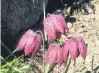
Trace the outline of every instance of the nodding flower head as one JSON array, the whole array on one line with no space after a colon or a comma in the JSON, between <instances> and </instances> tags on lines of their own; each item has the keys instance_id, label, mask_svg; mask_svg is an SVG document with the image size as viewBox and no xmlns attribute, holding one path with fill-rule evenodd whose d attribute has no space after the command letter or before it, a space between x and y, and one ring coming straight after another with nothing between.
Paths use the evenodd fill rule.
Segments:
<instances>
[{"instance_id":1,"label":"nodding flower head","mask_svg":"<svg viewBox=\"0 0 99 73\"><path fill-rule=\"evenodd\" d=\"M81 55L84 59L86 57L87 49L86 45L83 39L78 37L76 38L72 38L74 37L71 38L67 40L66 40L64 44L60 46L60 45L55 43L54 41L54 43L50 43L50 44L47 51L46 51L44 55L44 59L45 63L47 63L51 65L55 64L56 62L60 67L64 62L66 64L67 63L67 59L70 54L70 56L72 59L76 59L81 53Z\"/></svg>"},{"instance_id":2,"label":"nodding flower head","mask_svg":"<svg viewBox=\"0 0 99 73\"><path fill-rule=\"evenodd\" d=\"M56 62L59 66L60 65L63 63L63 48L60 47L60 45L53 43L52 42L49 46L48 50L46 51L44 55L44 59L45 63L47 63L51 65L55 64Z\"/></svg>"},{"instance_id":3,"label":"nodding flower head","mask_svg":"<svg viewBox=\"0 0 99 73\"><path fill-rule=\"evenodd\" d=\"M66 56L68 54L66 53L65 52L69 52L68 53L71 57L72 59L76 59L79 55L80 53L82 57L85 58L87 53L87 48L85 43L83 39L78 37L76 38L71 38L66 41L64 46L64 56ZM66 58L64 58L64 59L65 59Z\"/></svg>"},{"instance_id":4,"label":"nodding flower head","mask_svg":"<svg viewBox=\"0 0 99 73\"><path fill-rule=\"evenodd\" d=\"M33 57L34 55L38 50L41 44L41 39L42 41L41 35L36 33L30 29L21 37L21 39L19 41L17 48L17 50L23 50L24 48L24 52L26 56L27 55L31 53L32 53Z\"/></svg>"},{"instance_id":5,"label":"nodding flower head","mask_svg":"<svg viewBox=\"0 0 99 73\"><path fill-rule=\"evenodd\" d=\"M49 17L44 19L43 22L44 28L47 35L50 39L56 39L60 38L61 33L64 34L68 32L69 32L69 30L67 26L66 22L63 16L59 14L57 15L52 14L50 15L49 16Z\"/></svg>"},{"instance_id":6,"label":"nodding flower head","mask_svg":"<svg viewBox=\"0 0 99 73\"><path fill-rule=\"evenodd\" d=\"M56 62L57 58L57 48L55 44L50 44L47 51L45 52L44 57L44 61L49 64L52 65Z\"/></svg>"}]
</instances>

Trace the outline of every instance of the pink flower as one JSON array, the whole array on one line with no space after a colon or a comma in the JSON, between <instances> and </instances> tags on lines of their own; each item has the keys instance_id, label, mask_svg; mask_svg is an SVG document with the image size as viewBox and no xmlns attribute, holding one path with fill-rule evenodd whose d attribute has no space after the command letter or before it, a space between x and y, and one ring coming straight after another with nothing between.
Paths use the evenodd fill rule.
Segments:
<instances>
[{"instance_id":1,"label":"pink flower","mask_svg":"<svg viewBox=\"0 0 99 73\"><path fill-rule=\"evenodd\" d=\"M64 62L66 64L67 63L67 59L69 55L70 55L72 59L75 59L81 54L84 59L86 57L87 49L86 45L83 39L78 37L76 38L72 38L74 37L71 38L64 42L66 43L61 47L59 44L53 43L50 44L48 49L45 53L44 55L44 59L45 63L47 63L51 65L55 64L56 62L60 67Z\"/></svg>"},{"instance_id":2,"label":"pink flower","mask_svg":"<svg viewBox=\"0 0 99 73\"><path fill-rule=\"evenodd\" d=\"M78 58L78 52L79 54L78 47L78 43L76 39L74 38L72 38L68 40L69 49L69 53L72 59L76 59L77 56Z\"/></svg>"},{"instance_id":3,"label":"pink flower","mask_svg":"<svg viewBox=\"0 0 99 73\"><path fill-rule=\"evenodd\" d=\"M35 55L39 48L41 43L42 37L41 39L41 35L34 33L30 28L22 37L19 42L17 48L17 50L23 50L24 48L24 51L25 55L29 55L31 52L33 56Z\"/></svg>"},{"instance_id":4,"label":"pink flower","mask_svg":"<svg viewBox=\"0 0 99 73\"><path fill-rule=\"evenodd\" d=\"M59 32L64 33L64 28L66 27L62 26L62 22L61 24L60 19L57 18L60 17L60 16L52 14L53 15L50 15L49 19L50 18L52 23L54 26L56 31ZM66 23L65 22L65 24L66 24ZM50 23L50 25L51 25L51 24Z\"/></svg>"},{"instance_id":5,"label":"pink flower","mask_svg":"<svg viewBox=\"0 0 99 73\"><path fill-rule=\"evenodd\" d=\"M86 44L85 44L84 40L80 37L78 38L77 39L78 43L79 51L81 55L84 59L86 58L87 50Z\"/></svg>"},{"instance_id":6,"label":"pink flower","mask_svg":"<svg viewBox=\"0 0 99 73\"><path fill-rule=\"evenodd\" d=\"M69 31L69 29L66 22L64 17L60 14L56 15L53 14L53 17L57 17L55 18L60 21L60 24L66 33L70 32ZM63 33L64 33L64 32L63 31Z\"/></svg>"},{"instance_id":7,"label":"pink flower","mask_svg":"<svg viewBox=\"0 0 99 73\"><path fill-rule=\"evenodd\" d=\"M33 56L37 53L40 47L42 38L41 35L37 34L36 38L34 39L33 43L35 46L33 50L32 55Z\"/></svg>"},{"instance_id":8,"label":"pink flower","mask_svg":"<svg viewBox=\"0 0 99 73\"><path fill-rule=\"evenodd\" d=\"M63 51L63 55L64 63L66 64L69 52L69 46L68 41L66 41L64 46L63 49L64 47Z\"/></svg>"},{"instance_id":9,"label":"pink flower","mask_svg":"<svg viewBox=\"0 0 99 73\"><path fill-rule=\"evenodd\" d=\"M25 46L24 47L24 51L25 55L27 55L33 52L33 50L35 47L34 40L36 36L36 34L34 38L33 35L30 36L26 39L28 39Z\"/></svg>"},{"instance_id":10,"label":"pink flower","mask_svg":"<svg viewBox=\"0 0 99 73\"><path fill-rule=\"evenodd\" d=\"M61 15L60 14L58 15L51 14L50 16L49 14L49 17L43 20L43 23L45 31L49 38L50 39L56 39L60 38L60 35L63 34L67 33L69 30L65 21L64 17Z\"/></svg>"},{"instance_id":11,"label":"pink flower","mask_svg":"<svg viewBox=\"0 0 99 73\"><path fill-rule=\"evenodd\" d=\"M48 51L45 52L44 57L44 61L49 64L52 65L56 62L57 58L57 50L56 45L51 43L49 46Z\"/></svg>"},{"instance_id":12,"label":"pink flower","mask_svg":"<svg viewBox=\"0 0 99 73\"><path fill-rule=\"evenodd\" d=\"M61 66L63 62L64 58L63 57L63 48L58 45L57 48L57 62L59 66Z\"/></svg>"},{"instance_id":13,"label":"pink flower","mask_svg":"<svg viewBox=\"0 0 99 73\"><path fill-rule=\"evenodd\" d=\"M61 46L54 43L51 43L49 46L48 50L45 52L44 57L44 61L49 64L52 65L56 63L58 63L58 65L61 65L63 62L63 48L59 47Z\"/></svg>"},{"instance_id":14,"label":"pink flower","mask_svg":"<svg viewBox=\"0 0 99 73\"><path fill-rule=\"evenodd\" d=\"M18 50L22 50L26 44L28 39L28 36L29 38L32 34L32 36L36 34L30 29L26 32L25 33L21 38L18 44L17 49Z\"/></svg>"},{"instance_id":15,"label":"pink flower","mask_svg":"<svg viewBox=\"0 0 99 73\"><path fill-rule=\"evenodd\" d=\"M64 61L67 61L65 59L67 58L67 53L69 53L69 55L70 55L72 59L76 59L79 55L80 53L84 59L85 58L87 53L87 48L85 43L83 39L81 38L71 38L69 39L65 42L64 49L64 54L63 52L64 56ZM65 57L66 55L66 58Z\"/></svg>"},{"instance_id":16,"label":"pink flower","mask_svg":"<svg viewBox=\"0 0 99 73\"><path fill-rule=\"evenodd\" d=\"M63 52L64 60L65 64L66 63L68 55L69 54L70 55L72 59L76 59L77 55L78 57L78 51L79 53L78 48L78 44L76 39L74 38L70 38L72 39L68 39L65 43L64 48L64 54Z\"/></svg>"},{"instance_id":17,"label":"pink flower","mask_svg":"<svg viewBox=\"0 0 99 73\"><path fill-rule=\"evenodd\" d=\"M56 38L56 34L55 29L53 25L51 25L50 20L50 18L47 18L43 21L44 25L43 23L44 27L44 31L45 29L47 36L48 34L49 39L55 39Z\"/></svg>"}]
</instances>

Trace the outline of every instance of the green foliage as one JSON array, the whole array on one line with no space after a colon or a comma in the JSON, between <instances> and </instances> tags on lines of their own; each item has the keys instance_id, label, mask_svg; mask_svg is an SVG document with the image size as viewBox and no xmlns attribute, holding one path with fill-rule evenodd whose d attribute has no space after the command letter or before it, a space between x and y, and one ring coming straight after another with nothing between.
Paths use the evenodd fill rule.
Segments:
<instances>
[{"instance_id":1,"label":"green foliage","mask_svg":"<svg viewBox=\"0 0 99 73\"><path fill-rule=\"evenodd\" d=\"M5 64L1 66L1 73L24 73L24 69L28 68L30 67L26 65L20 68L20 67L13 65L22 58L21 57L21 56L17 58L14 58L11 62L7 62L1 55L0 57L3 62L5 62Z\"/></svg>"},{"instance_id":2,"label":"green foliage","mask_svg":"<svg viewBox=\"0 0 99 73\"><path fill-rule=\"evenodd\" d=\"M69 7L65 10L67 11L64 11L64 15L65 17L70 15L71 11L71 7Z\"/></svg>"}]
</instances>

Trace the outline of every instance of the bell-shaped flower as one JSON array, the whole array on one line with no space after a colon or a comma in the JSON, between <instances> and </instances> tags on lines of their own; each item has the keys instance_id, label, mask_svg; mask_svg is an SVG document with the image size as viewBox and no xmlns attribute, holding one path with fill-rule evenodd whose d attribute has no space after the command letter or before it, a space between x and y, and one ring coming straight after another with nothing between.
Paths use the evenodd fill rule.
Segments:
<instances>
[{"instance_id":1,"label":"bell-shaped flower","mask_svg":"<svg viewBox=\"0 0 99 73\"><path fill-rule=\"evenodd\" d=\"M70 55L72 59L76 59L76 58L78 54L78 47L77 40L74 38L70 38L72 39L68 39L65 43L64 48L65 52L64 50L64 61L65 59L65 55L67 58L67 52L69 52L69 56Z\"/></svg>"},{"instance_id":2,"label":"bell-shaped flower","mask_svg":"<svg viewBox=\"0 0 99 73\"><path fill-rule=\"evenodd\" d=\"M56 39L56 34L54 26L51 24L51 19L49 18L47 18L43 20L44 29L50 40L51 39Z\"/></svg>"},{"instance_id":3,"label":"bell-shaped flower","mask_svg":"<svg viewBox=\"0 0 99 73\"><path fill-rule=\"evenodd\" d=\"M78 56L79 52L78 48L78 44L77 39L73 38L72 38L68 40L69 48L69 53L72 59L76 59Z\"/></svg>"},{"instance_id":4,"label":"bell-shaped flower","mask_svg":"<svg viewBox=\"0 0 99 73\"><path fill-rule=\"evenodd\" d=\"M17 50L22 50L26 44L28 40L28 37L35 35L35 33L30 29L26 32L25 33L21 38L19 41L17 48ZM30 38L30 40L31 40L31 39Z\"/></svg>"},{"instance_id":5,"label":"bell-shaped flower","mask_svg":"<svg viewBox=\"0 0 99 73\"><path fill-rule=\"evenodd\" d=\"M32 52L35 47L34 41L36 36L37 35L33 36L34 35L30 36L26 39L28 39L25 46L24 47L24 51L25 55L29 55L28 54L32 53Z\"/></svg>"},{"instance_id":6,"label":"bell-shaped flower","mask_svg":"<svg viewBox=\"0 0 99 73\"><path fill-rule=\"evenodd\" d=\"M51 14L49 18L51 19L51 22L54 26L56 31L59 32L64 33L64 28L61 23L59 19L58 20L57 15L52 14L52 16ZM66 23L65 22L65 24L66 24Z\"/></svg>"},{"instance_id":7,"label":"bell-shaped flower","mask_svg":"<svg viewBox=\"0 0 99 73\"><path fill-rule=\"evenodd\" d=\"M60 27L63 28L63 32L59 29L60 31L59 32L65 33L64 32L68 33L69 32L69 28L68 27L64 17L61 14L55 15L54 14L51 15L59 21L58 24L60 24L60 26L58 26L57 25L55 27L57 31L57 27L60 28ZM59 23L59 22L61 22Z\"/></svg>"},{"instance_id":8,"label":"bell-shaped flower","mask_svg":"<svg viewBox=\"0 0 99 73\"><path fill-rule=\"evenodd\" d=\"M47 63L51 65L51 66L56 63L60 66L63 62L63 48L60 47L60 45L53 43L52 42L49 46L48 50L46 51L44 55L44 59L45 63Z\"/></svg>"},{"instance_id":9,"label":"bell-shaped flower","mask_svg":"<svg viewBox=\"0 0 99 73\"><path fill-rule=\"evenodd\" d=\"M56 45L51 43L49 46L48 50L45 52L44 57L44 61L48 64L52 65L56 62L57 58L57 49Z\"/></svg>"},{"instance_id":10,"label":"bell-shaped flower","mask_svg":"<svg viewBox=\"0 0 99 73\"><path fill-rule=\"evenodd\" d=\"M69 39L65 42L64 49L64 54L63 52L64 60L65 62L66 60L65 61L66 58L64 57L67 57L67 52L68 52L72 59L76 59L79 55L80 53L82 57L85 58L86 57L87 49L86 45L83 39L81 38L76 37L78 38L73 38L73 37Z\"/></svg>"},{"instance_id":11,"label":"bell-shaped flower","mask_svg":"<svg viewBox=\"0 0 99 73\"><path fill-rule=\"evenodd\" d=\"M49 16L49 17L44 19L43 21L44 29L46 33L50 40L51 39L54 40L52 39L56 39L60 38L60 35L63 34L67 33L69 30L67 26L66 22L63 16L59 14L57 15L52 14L50 15Z\"/></svg>"},{"instance_id":12,"label":"bell-shaped flower","mask_svg":"<svg viewBox=\"0 0 99 73\"><path fill-rule=\"evenodd\" d=\"M19 42L17 48L17 50L23 50L24 48L24 50L25 55L29 55L31 52L33 56L35 55L39 48L41 44L41 39L42 41L41 35L38 34L34 32L30 29L22 36L22 37Z\"/></svg>"}]
</instances>

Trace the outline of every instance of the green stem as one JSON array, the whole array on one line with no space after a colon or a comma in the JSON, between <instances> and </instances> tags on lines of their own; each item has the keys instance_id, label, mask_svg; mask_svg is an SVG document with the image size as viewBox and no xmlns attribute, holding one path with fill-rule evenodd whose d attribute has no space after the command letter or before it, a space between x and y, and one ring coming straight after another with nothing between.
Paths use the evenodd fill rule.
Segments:
<instances>
[{"instance_id":1,"label":"green stem","mask_svg":"<svg viewBox=\"0 0 99 73\"><path fill-rule=\"evenodd\" d=\"M17 50L16 48L14 51L9 54L11 55L9 55L4 59L6 60L7 59L14 54Z\"/></svg>"},{"instance_id":2,"label":"green stem","mask_svg":"<svg viewBox=\"0 0 99 73\"><path fill-rule=\"evenodd\" d=\"M65 73L67 73L68 72L71 61L71 57L69 60L69 62L66 68Z\"/></svg>"},{"instance_id":3,"label":"green stem","mask_svg":"<svg viewBox=\"0 0 99 73\"><path fill-rule=\"evenodd\" d=\"M7 67L7 66L11 67L12 65L13 64L21 58L21 56L17 58L10 62L8 62L1 67L2 68Z\"/></svg>"},{"instance_id":4,"label":"green stem","mask_svg":"<svg viewBox=\"0 0 99 73\"><path fill-rule=\"evenodd\" d=\"M45 0L43 0L43 7L44 19L46 18L45 15ZM47 40L47 36L45 30L44 31L44 35L46 42Z\"/></svg>"},{"instance_id":5,"label":"green stem","mask_svg":"<svg viewBox=\"0 0 99 73\"><path fill-rule=\"evenodd\" d=\"M43 8L44 18L45 20L45 0L43 0Z\"/></svg>"},{"instance_id":6,"label":"green stem","mask_svg":"<svg viewBox=\"0 0 99 73\"><path fill-rule=\"evenodd\" d=\"M0 58L1 60L2 58L3 62L7 63L7 62L1 55Z\"/></svg>"},{"instance_id":7,"label":"green stem","mask_svg":"<svg viewBox=\"0 0 99 73\"><path fill-rule=\"evenodd\" d=\"M75 73L75 69L76 59L74 61L73 69L73 73Z\"/></svg>"},{"instance_id":8,"label":"green stem","mask_svg":"<svg viewBox=\"0 0 99 73\"><path fill-rule=\"evenodd\" d=\"M1 40L1 45L7 50L10 55L12 52ZM13 54L12 56L14 56Z\"/></svg>"}]
</instances>

